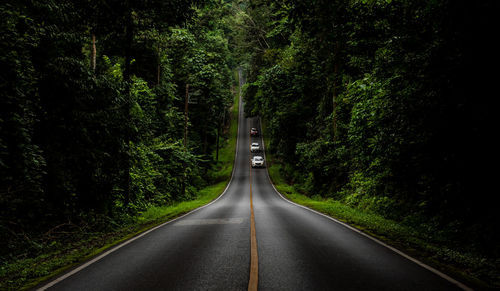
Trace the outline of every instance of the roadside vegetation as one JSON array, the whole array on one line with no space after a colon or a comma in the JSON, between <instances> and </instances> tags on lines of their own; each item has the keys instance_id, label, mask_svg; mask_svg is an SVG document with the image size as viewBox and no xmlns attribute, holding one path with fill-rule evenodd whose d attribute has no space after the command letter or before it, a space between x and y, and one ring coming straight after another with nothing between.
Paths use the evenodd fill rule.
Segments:
<instances>
[{"instance_id":1,"label":"roadside vegetation","mask_svg":"<svg viewBox=\"0 0 500 291\"><path fill-rule=\"evenodd\" d=\"M137 1L88 1L80 2L56 0L52 1L9 1L0 3L0 15L4 20L0 27L1 76L0 161L0 290L15 290L28 288L148 229L210 202L223 192L231 176L235 151L238 109L238 78L236 57L231 40L231 5L205 1ZM186 90L190 95L186 112Z\"/></svg>"},{"instance_id":2,"label":"roadside vegetation","mask_svg":"<svg viewBox=\"0 0 500 291\"><path fill-rule=\"evenodd\" d=\"M327 215L346 223L382 241L435 268L448 274L469 286L480 289L492 287L492 283L486 283L490 280L499 280L496 270L497 262L470 252L450 240L446 231L437 229L423 221L410 221L402 222L389 219L375 212L356 207L331 198L325 198L315 193L305 193L295 188L283 175L283 165L278 162L270 155L266 154L268 162L268 171L273 184L280 193L289 200Z\"/></svg>"},{"instance_id":3,"label":"roadside vegetation","mask_svg":"<svg viewBox=\"0 0 500 291\"><path fill-rule=\"evenodd\" d=\"M208 175L214 177L213 183L196 191L189 199L156 206L152 205L123 221L118 224L110 221L105 217L99 217L108 221L99 221L97 217L92 222L84 221L77 223L68 223L57 226L41 238L40 255L30 258L20 259L13 262L4 262L0 271L1 289L28 289L51 277L85 261L105 251L118 244L154 227L204 205L210 202L222 194L230 179L234 163L238 121L238 88L233 88L234 96L233 104L231 111L230 120L221 138L221 147L219 151L219 161L215 162L214 166L208 170ZM52 240L51 244L43 244L46 239ZM110 227L102 227L111 223Z\"/></svg>"},{"instance_id":4,"label":"roadside vegetation","mask_svg":"<svg viewBox=\"0 0 500 291\"><path fill-rule=\"evenodd\" d=\"M238 89L237 86L234 90L234 104L231 108L230 120L221 139L221 147L219 151L219 161L215 162L213 167L209 169L207 174L214 179L212 184L197 190L190 198L183 201L176 201L162 205L150 205L135 215L117 223L104 216L99 217L95 216L92 221L80 221L75 223L69 222L57 226L41 236L39 241L32 243L39 243L39 251L40 255L9 262L3 262L0 271L0 289L10 290L29 289L44 281L105 251L147 230L202 206L212 201L223 193L230 179L234 163L238 121ZM50 243L45 242L50 239Z\"/></svg>"},{"instance_id":5,"label":"roadside vegetation","mask_svg":"<svg viewBox=\"0 0 500 291\"><path fill-rule=\"evenodd\" d=\"M254 48L245 52L248 61L244 91L246 115L260 117L266 126L267 148L272 159L271 175L280 189L291 199L347 221L408 251L436 266L454 269L483 281L490 287L500 287L500 247L499 214L493 201L497 191L495 174L490 169L496 162L498 144L492 141L491 135L496 129L495 79L489 72L496 70L496 55L490 38L497 23L495 0L476 3L465 1L322 1L288 0L279 2L262 0L244 2L241 11L240 41L243 47Z\"/></svg>"}]
</instances>

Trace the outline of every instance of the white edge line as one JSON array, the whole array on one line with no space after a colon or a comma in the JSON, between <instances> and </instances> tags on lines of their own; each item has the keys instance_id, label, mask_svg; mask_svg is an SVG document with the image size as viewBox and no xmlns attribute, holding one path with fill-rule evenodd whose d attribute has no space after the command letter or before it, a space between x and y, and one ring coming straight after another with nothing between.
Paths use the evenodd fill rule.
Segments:
<instances>
[{"instance_id":1,"label":"white edge line","mask_svg":"<svg viewBox=\"0 0 500 291\"><path fill-rule=\"evenodd\" d=\"M75 274L112 253L127 245L140 238L166 225L181 219L197 211L209 206L219 200L227 191L233 179L238 152L239 139L241 108L240 109L241 99L241 89L238 93L238 122L235 155L233 163L233 168L230 179L226 187L222 193L215 199L209 203L205 205L199 207L181 216L163 223L136 236L119 244L118 245L85 263L65 274L51 281L45 285L35 290L42 291L47 289Z\"/></svg>"},{"instance_id":2,"label":"white edge line","mask_svg":"<svg viewBox=\"0 0 500 291\"><path fill-rule=\"evenodd\" d=\"M391 246L383 242L376 238L365 233L360 230L334 218L318 211L296 203L290 200L285 197L277 190L270 177L268 170L268 166L266 166L266 171L268 179L274 190L278 195L280 197L287 202L294 205L310 211L333 221L373 241L387 248L401 256L426 269L455 285L464 290L472 291L473 289L460 282L455 279L432 267L414 258ZM264 157L267 162L267 160L264 141L263 134L262 135L262 145L264 153ZM261 119L259 116L259 125L261 125Z\"/></svg>"}]
</instances>

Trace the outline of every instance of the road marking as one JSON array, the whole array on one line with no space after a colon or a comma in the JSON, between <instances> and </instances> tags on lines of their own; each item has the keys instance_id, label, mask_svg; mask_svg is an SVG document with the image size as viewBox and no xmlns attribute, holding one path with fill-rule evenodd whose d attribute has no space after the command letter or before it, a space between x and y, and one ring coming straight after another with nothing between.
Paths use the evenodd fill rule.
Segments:
<instances>
[{"instance_id":1,"label":"road marking","mask_svg":"<svg viewBox=\"0 0 500 291\"><path fill-rule=\"evenodd\" d=\"M258 256L257 245L256 234L254 214L253 204L252 183L252 168L250 164L250 173L249 177L250 183L250 199L251 221L251 250L250 273L250 277L248 287L248 291L256 291L258 288Z\"/></svg>"},{"instance_id":2,"label":"road marking","mask_svg":"<svg viewBox=\"0 0 500 291\"><path fill-rule=\"evenodd\" d=\"M271 185L275 192L280 197L287 202L296 206L307 210L331 220L371 240L389 249L412 262L444 279L462 289L468 291L473 291L473 289L449 276L438 270L414 258L391 246L383 242L378 239L367 234L358 229L351 226L332 217L312 209L289 200L282 195L276 188L273 183L271 179L267 168L266 169L267 176ZM267 160L265 153L264 141L262 137L262 146L265 160ZM259 118L259 124L261 124L260 117Z\"/></svg>"},{"instance_id":3,"label":"road marking","mask_svg":"<svg viewBox=\"0 0 500 291\"><path fill-rule=\"evenodd\" d=\"M244 219L242 218L221 218L217 219L187 219L179 221L173 225L176 226L183 226L202 225L214 225L235 224L240 224L242 223Z\"/></svg>"}]
</instances>

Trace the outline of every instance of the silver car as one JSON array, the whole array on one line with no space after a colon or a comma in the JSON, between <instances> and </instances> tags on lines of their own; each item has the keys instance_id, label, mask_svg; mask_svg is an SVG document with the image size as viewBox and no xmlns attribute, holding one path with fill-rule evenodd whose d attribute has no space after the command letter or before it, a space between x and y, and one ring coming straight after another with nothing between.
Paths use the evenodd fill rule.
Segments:
<instances>
[{"instance_id":1,"label":"silver car","mask_svg":"<svg viewBox=\"0 0 500 291\"><path fill-rule=\"evenodd\" d=\"M261 156L255 156L251 159L251 163L253 168L258 167L263 167L264 165L264 158Z\"/></svg>"},{"instance_id":2,"label":"silver car","mask_svg":"<svg viewBox=\"0 0 500 291\"><path fill-rule=\"evenodd\" d=\"M259 143L252 143L250 147L250 151L253 152L258 152L260 151L260 147Z\"/></svg>"}]
</instances>

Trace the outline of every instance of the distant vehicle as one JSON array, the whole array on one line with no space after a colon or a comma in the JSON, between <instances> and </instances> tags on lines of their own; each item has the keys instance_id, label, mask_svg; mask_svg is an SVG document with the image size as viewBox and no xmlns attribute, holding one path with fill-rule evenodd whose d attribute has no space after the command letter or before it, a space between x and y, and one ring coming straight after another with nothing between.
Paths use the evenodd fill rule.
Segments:
<instances>
[{"instance_id":1,"label":"distant vehicle","mask_svg":"<svg viewBox=\"0 0 500 291\"><path fill-rule=\"evenodd\" d=\"M258 136L258 130L255 128L251 128L250 133L251 136Z\"/></svg>"},{"instance_id":2,"label":"distant vehicle","mask_svg":"<svg viewBox=\"0 0 500 291\"><path fill-rule=\"evenodd\" d=\"M251 161L252 166L253 168L258 167L263 167L264 165L264 158L261 156L254 156Z\"/></svg>"},{"instance_id":3,"label":"distant vehicle","mask_svg":"<svg viewBox=\"0 0 500 291\"><path fill-rule=\"evenodd\" d=\"M260 147L259 143L252 143L250 148L251 152L260 152Z\"/></svg>"}]
</instances>

